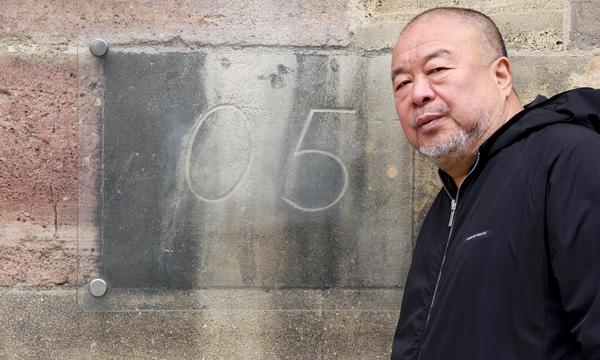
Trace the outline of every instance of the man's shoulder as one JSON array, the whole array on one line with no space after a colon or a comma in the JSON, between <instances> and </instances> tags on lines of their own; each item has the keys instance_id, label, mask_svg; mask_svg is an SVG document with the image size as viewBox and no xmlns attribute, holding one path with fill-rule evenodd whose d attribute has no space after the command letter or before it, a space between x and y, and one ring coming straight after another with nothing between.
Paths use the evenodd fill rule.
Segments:
<instances>
[{"instance_id":1,"label":"man's shoulder","mask_svg":"<svg viewBox=\"0 0 600 360\"><path fill-rule=\"evenodd\" d=\"M597 178L597 173L600 167L600 135L591 128L573 123L555 123L533 133L527 138L521 150L522 165L527 168L527 173L537 178L538 174L543 179L548 177L573 178L577 173L577 177Z\"/></svg>"},{"instance_id":2,"label":"man's shoulder","mask_svg":"<svg viewBox=\"0 0 600 360\"><path fill-rule=\"evenodd\" d=\"M567 150L600 150L600 134L596 132L593 128L575 123L564 122L549 125L530 134L526 140L527 148L534 151L543 151L549 154L555 153L559 154Z\"/></svg>"}]
</instances>

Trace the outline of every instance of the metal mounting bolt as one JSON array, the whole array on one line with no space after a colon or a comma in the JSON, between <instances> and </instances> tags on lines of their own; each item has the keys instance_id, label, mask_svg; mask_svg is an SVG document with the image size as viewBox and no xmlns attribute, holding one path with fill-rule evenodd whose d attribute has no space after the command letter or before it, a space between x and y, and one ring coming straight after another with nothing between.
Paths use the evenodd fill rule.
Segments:
<instances>
[{"instance_id":1,"label":"metal mounting bolt","mask_svg":"<svg viewBox=\"0 0 600 360\"><path fill-rule=\"evenodd\" d=\"M101 39L94 39L90 44L89 48L91 53L95 56L97 57L101 57L107 54L109 49L109 45L108 44L105 40Z\"/></svg>"},{"instance_id":2,"label":"metal mounting bolt","mask_svg":"<svg viewBox=\"0 0 600 360\"><path fill-rule=\"evenodd\" d=\"M95 279L90 282L89 287L90 294L95 297L100 297L106 294L107 290L107 286L106 282L102 279Z\"/></svg>"}]
</instances>

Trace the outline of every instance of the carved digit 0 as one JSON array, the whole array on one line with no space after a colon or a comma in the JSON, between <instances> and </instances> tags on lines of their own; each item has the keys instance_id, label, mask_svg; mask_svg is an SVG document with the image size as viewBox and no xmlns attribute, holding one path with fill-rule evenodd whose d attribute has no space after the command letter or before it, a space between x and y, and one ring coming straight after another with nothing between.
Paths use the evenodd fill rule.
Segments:
<instances>
[{"instance_id":1,"label":"carved digit 0","mask_svg":"<svg viewBox=\"0 0 600 360\"><path fill-rule=\"evenodd\" d=\"M190 191L200 200L213 203L225 200L236 190L245 177L252 160L252 132L247 118L241 110L232 105L220 105L213 108L201 117L194 126L188 143L185 160L185 178ZM199 147L200 151L194 151Z\"/></svg>"}]
</instances>

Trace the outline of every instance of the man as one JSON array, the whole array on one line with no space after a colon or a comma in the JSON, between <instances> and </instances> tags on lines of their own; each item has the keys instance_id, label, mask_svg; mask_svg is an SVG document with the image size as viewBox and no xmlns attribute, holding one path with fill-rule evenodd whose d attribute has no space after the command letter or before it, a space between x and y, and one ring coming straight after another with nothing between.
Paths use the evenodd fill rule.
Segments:
<instances>
[{"instance_id":1,"label":"man","mask_svg":"<svg viewBox=\"0 0 600 360\"><path fill-rule=\"evenodd\" d=\"M436 8L419 15L408 24L401 34L392 54L392 77L396 108L405 134L409 142L438 166L443 187L432 205L419 234L405 288L401 312L393 343L392 359L480 359L484 360L539 359L600 359L600 136L593 130L599 128L600 91L589 89L578 89L546 99L540 98L523 108L512 86L512 67L498 29L486 15L468 9Z\"/></svg>"}]
</instances>

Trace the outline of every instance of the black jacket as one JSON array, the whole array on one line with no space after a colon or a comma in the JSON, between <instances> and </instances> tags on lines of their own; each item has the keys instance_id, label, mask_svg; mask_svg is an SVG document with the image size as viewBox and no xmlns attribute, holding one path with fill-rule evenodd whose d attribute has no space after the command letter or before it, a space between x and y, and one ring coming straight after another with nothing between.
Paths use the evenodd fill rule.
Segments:
<instances>
[{"instance_id":1,"label":"black jacket","mask_svg":"<svg viewBox=\"0 0 600 360\"><path fill-rule=\"evenodd\" d=\"M600 359L600 136L595 130L600 129L600 90L578 89L546 99L538 99L504 125L480 147L478 158L458 191L451 178L440 171L444 186L431 206L417 241L405 289L401 312L393 343L392 359L507 360ZM455 202L454 215L450 209Z\"/></svg>"}]
</instances>

